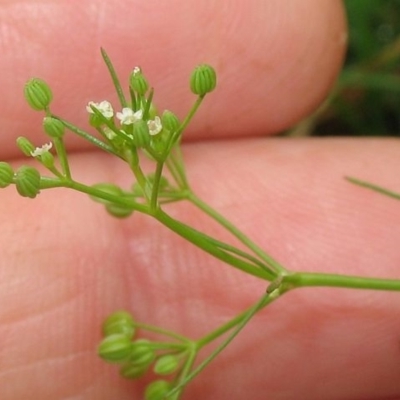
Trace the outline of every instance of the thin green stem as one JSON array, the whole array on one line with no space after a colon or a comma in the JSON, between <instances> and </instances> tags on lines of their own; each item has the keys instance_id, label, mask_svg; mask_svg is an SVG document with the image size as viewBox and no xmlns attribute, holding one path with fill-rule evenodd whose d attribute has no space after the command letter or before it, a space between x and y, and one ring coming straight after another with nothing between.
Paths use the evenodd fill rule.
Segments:
<instances>
[{"instance_id":1,"label":"thin green stem","mask_svg":"<svg viewBox=\"0 0 400 400\"><path fill-rule=\"evenodd\" d=\"M264 252L261 248L252 241L244 234L234 225L224 217L207 204L200 199L191 191L188 196L188 200L216 221L225 228L242 243L246 246L251 250L273 271L277 274L281 274L287 272L285 268L268 254Z\"/></svg>"},{"instance_id":2,"label":"thin green stem","mask_svg":"<svg viewBox=\"0 0 400 400\"><path fill-rule=\"evenodd\" d=\"M127 107L127 103L120 83L118 76L111 61L106 52L102 47L101 49L101 54L104 61L110 74L111 78L119 99L122 108Z\"/></svg>"},{"instance_id":3,"label":"thin green stem","mask_svg":"<svg viewBox=\"0 0 400 400\"><path fill-rule=\"evenodd\" d=\"M201 104L205 96L206 95L201 95L203 96L198 96L195 102L189 111L183 122L177 130L171 137L169 141L169 143L166 147L165 154L170 154L171 150L180 139L183 132L190 122Z\"/></svg>"},{"instance_id":4,"label":"thin green stem","mask_svg":"<svg viewBox=\"0 0 400 400\"><path fill-rule=\"evenodd\" d=\"M179 400L183 393L185 386L184 382L185 382L196 359L197 353L197 351L194 346L189 351L189 355L181 371L177 380L177 386L175 387L181 387L173 393L171 393L171 392L167 394L166 398L172 400ZM170 397L173 396L172 398Z\"/></svg>"},{"instance_id":5,"label":"thin green stem","mask_svg":"<svg viewBox=\"0 0 400 400\"><path fill-rule=\"evenodd\" d=\"M245 272L268 281L273 280L274 276L269 271L263 270L239 258L224 251L213 243L216 239L211 238L203 233L179 221L174 219L160 209L157 209L154 215L156 219L174 232L208 253L221 260Z\"/></svg>"},{"instance_id":6,"label":"thin green stem","mask_svg":"<svg viewBox=\"0 0 400 400\"><path fill-rule=\"evenodd\" d=\"M170 152L169 156L166 161L167 166L179 188L184 189L189 189L189 183L188 183L184 166L182 154L180 146L177 145L172 148Z\"/></svg>"},{"instance_id":7,"label":"thin green stem","mask_svg":"<svg viewBox=\"0 0 400 400\"><path fill-rule=\"evenodd\" d=\"M57 116L52 114L51 116L57 119L63 123L67 128L82 138L88 141L97 147L103 150L120 158L122 158L121 155L116 152L113 148L102 141L93 136L86 132L80 129L74 125L63 119Z\"/></svg>"},{"instance_id":8,"label":"thin green stem","mask_svg":"<svg viewBox=\"0 0 400 400\"><path fill-rule=\"evenodd\" d=\"M71 174L70 170L69 165L67 154L65 147L64 142L62 138L54 138L53 140L63 173L66 178L69 179L71 178Z\"/></svg>"},{"instance_id":9,"label":"thin green stem","mask_svg":"<svg viewBox=\"0 0 400 400\"><path fill-rule=\"evenodd\" d=\"M389 279L373 278L345 275L317 273L297 272L295 273L291 273L282 277L282 285L290 288L311 287L334 287L360 289L383 290L390 291L400 291L400 279Z\"/></svg>"},{"instance_id":10,"label":"thin green stem","mask_svg":"<svg viewBox=\"0 0 400 400\"><path fill-rule=\"evenodd\" d=\"M264 265L260 260L245 252L233 246L210 237L210 239L209 240L219 248L230 253L238 256L248 261L258 267L264 270L273 276L274 276L274 271L273 271Z\"/></svg>"},{"instance_id":11,"label":"thin green stem","mask_svg":"<svg viewBox=\"0 0 400 400\"><path fill-rule=\"evenodd\" d=\"M229 321L208 334L204 336L200 339L196 341L196 345L199 351L203 347L210 343L214 340L223 335L237 325L242 322L244 318L247 318L248 313L252 311L254 307L254 305L249 308L236 316Z\"/></svg>"},{"instance_id":12,"label":"thin green stem","mask_svg":"<svg viewBox=\"0 0 400 400\"><path fill-rule=\"evenodd\" d=\"M151 325L138 322L134 321L134 325L139 328L153 332L176 339L177 340L187 343L191 342L191 340L182 335L176 333L166 329Z\"/></svg>"},{"instance_id":13,"label":"thin green stem","mask_svg":"<svg viewBox=\"0 0 400 400\"><path fill-rule=\"evenodd\" d=\"M379 186L356 178L350 177L345 177L345 179L352 183L357 185L363 187L370 189L384 195L400 200L400 194L389 190Z\"/></svg>"},{"instance_id":14,"label":"thin green stem","mask_svg":"<svg viewBox=\"0 0 400 400\"><path fill-rule=\"evenodd\" d=\"M187 376L185 380L173 389L173 390L167 394L171 395L178 391L192 380L207 367L207 365L215 359L234 339L250 320L258 311L266 306L279 297L279 292L277 291L272 294L264 294L260 300L252 307L248 310L244 317L234 330L223 343L222 343L196 368Z\"/></svg>"},{"instance_id":15,"label":"thin green stem","mask_svg":"<svg viewBox=\"0 0 400 400\"><path fill-rule=\"evenodd\" d=\"M164 162L159 161L156 166L156 170L154 176L153 186L152 189L150 205L150 209L154 212L156 210L158 202L158 196L159 192L160 180L162 176L163 166L164 166Z\"/></svg>"}]
</instances>

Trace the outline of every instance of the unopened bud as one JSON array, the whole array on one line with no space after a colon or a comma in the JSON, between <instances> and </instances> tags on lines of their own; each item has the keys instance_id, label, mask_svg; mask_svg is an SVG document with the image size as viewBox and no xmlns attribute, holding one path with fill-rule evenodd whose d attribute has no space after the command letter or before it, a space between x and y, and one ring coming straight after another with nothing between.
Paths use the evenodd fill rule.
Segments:
<instances>
[{"instance_id":1,"label":"unopened bud","mask_svg":"<svg viewBox=\"0 0 400 400\"><path fill-rule=\"evenodd\" d=\"M98 355L106 361L111 362L120 362L126 360L130 356L132 349L132 343L130 339L126 335L120 334L113 334L103 339L98 347Z\"/></svg>"},{"instance_id":2,"label":"unopened bud","mask_svg":"<svg viewBox=\"0 0 400 400\"><path fill-rule=\"evenodd\" d=\"M130 76L130 85L132 89L140 95L144 95L147 91L149 87L147 80L142 73L141 69L139 67L135 67Z\"/></svg>"},{"instance_id":3,"label":"unopened bud","mask_svg":"<svg viewBox=\"0 0 400 400\"><path fill-rule=\"evenodd\" d=\"M4 188L8 186L12 183L14 174L14 172L12 168L9 163L4 162L0 162L0 188Z\"/></svg>"},{"instance_id":4,"label":"unopened bud","mask_svg":"<svg viewBox=\"0 0 400 400\"><path fill-rule=\"evenodd\" d=\"M162 122L162 126L171 132L174 132L179 128L180 124L179 120L175 114L170 111L166 110L163 113L161 118Z\"/></svg>"},{"instance_id":5,"label":"unopened bud","mask_svg":"<svg viewBox=\"0 0 400 400\"><path fill-rule=\"evenodd\" d=\"M52 92L48 84L44 81L38 78L32 78L25 84L24 91L25 98L30 106L35 110L43 110L47 109L51 102L53 97Z\"/></svg>"},{"instance_id":6,"label":"unopened bud","mask_svg":"<svg viewBox=\"0 0 400 400\"><path fill-rule=\"evenodd\" d=\"M21 150L23 154L29 157L31 157L33 152L35 151L35 146L27 138L23 137L18 137L16 141L17 147Z\"/></svg>"},{"instance_id":7,"label":"unopened bud","mask_svg":"<svg viewBox=\"0 0 400 400\"><path fill-rule=\"evenodd\" d=\"M35 198L40 191L40 180L41 178L39 172L35 168L27 166L21 166L16 172L15 181L16 187L19 194L24 197Z\"/></svg>"},{"instance_id":8,"label":"unopened bud","mask_svg":"<svg viewBox=\"0 0 400 400\"><path fill-rule=\"evenodd\" d=\"M53 117L45 117L43 120L43 127L46 134L52 138L62 138L65 132L65 127L63 123L59 120Z\"/></svg>"},{"instance_id":9,"label":"unopened bud","mask_svg":"<svg viewBox=\"0 0 400 400\"><path fill-rule=\"evenodd\" d=\"M190 78L190 87L193 93L201 96L214 90L216 86L217 79L215 70L211 66L204 64L196 67L192 74Z\"/></svg>"},{"instance_id":10,"label":"unopened bud","mask_svg":"<svg viewBox=\"0 0 400 400\"><path fill-rule=\"evenodd\" d=\"M163 375L167 375L171 374L176 371L179 366L179 360L177 356L170 354L166 354L168 355L161 356L156 362L153 369L156 374Z\"/></svg>"},{"instance_id":11,"label":"unopened bud","mask_svg":"<svg viewBox=\"0 0 400 400\"><path fill-rule=\"evenodd\" d=\"M166 394L171 390L171 383L167 381L163 380L156 380L158 381L154 381L148 385L145 391L145 400L162 400L164 399Z\"/></svg>"}]
</instances>

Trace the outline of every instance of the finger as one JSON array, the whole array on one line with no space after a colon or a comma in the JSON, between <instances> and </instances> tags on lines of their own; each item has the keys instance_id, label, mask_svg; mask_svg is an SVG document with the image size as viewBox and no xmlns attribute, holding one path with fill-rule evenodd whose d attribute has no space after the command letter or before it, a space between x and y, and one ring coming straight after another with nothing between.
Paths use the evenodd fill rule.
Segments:
<instances>
[{"instance_id":1,"label":"finger","mask_svg":"<svg viewBox=\"0 0 400 400\"><path fill-rule=\"evenodd\" d=\"M327 93L340 67L345 47L346 31L341 1L296 0L289 2L256 0L251 7L240 1L219 3L176 0L167 3L130 1L129 6L123 1L106 2L86 1L79 4L79 13L73 3L63 0L51 5L45 2L25 2L11 3L0 10L0 19L7 34L1 37L3 52L0 81L4 101L0 113L2 128L0 147L0 158L16 156L15 137L23 135L41 143L41 114L29 110L22 97L23 84L33 75L48 81L54 92L53 112L86 129L88 116L85 107L89 100L112 100L116 105L116 99L111 82L99 53L100 45L106 49L120 74L125 88L129 73L135 65L140 64L156 90L155 100L161 110L168 108L184 118L195 98L188 89L188 77L197 63L208 63L216 67L218 78L218 89L207 98L202 109L191 126L187 136L191 138L202 138L267 134L284 129L311 111ZM70 140L74 148L83 146L82 141Z\"/></svg>"},{"instance_id":2,"label":"finger","mask_svg":"<svg viewBox=\"0 0 400 400\"><path fill-rule=\"evenodd\" d=\"M100 339L99 326L107 314L118 309L129 309L138 320L171 329L194 338L201 337L248 307L264 293L267 283L237 271L208 256L147 217L140 215L121 221L110 218L99 205L79 194L64 190L45 191L35 202L17 198L12 189L2 192L0 245L1 249L0 327L1 347L0 384L3 400L71 398L89 399L141 399L144 382L126 382L119 378L116 367L102 364L95 355L95 346ZM189 176L197 193L229 219L289 269L393 278L398 277L398 238L400 210L396 201L351 185L342 179L344 175L352 175L396 190L396 178L391 172L398 168L399 153L391 140L359 140L289 141L255 139L251 141L187 144L185 148ZM397 363L399 321L394 317L400 310L400 301L396 293L313 288L289 293L255 317L235 341L186 391L187 398L243 399L243 395L258 400L268 397L317 399L386 398L399 394ZM79 154L73 158L76 179L86 182L113 181L129 187L131 180L120 163L106 156ZM230 236L184 202L167 209L176 217L218 238L231 241Z\"/></svg>"}]
</instances>

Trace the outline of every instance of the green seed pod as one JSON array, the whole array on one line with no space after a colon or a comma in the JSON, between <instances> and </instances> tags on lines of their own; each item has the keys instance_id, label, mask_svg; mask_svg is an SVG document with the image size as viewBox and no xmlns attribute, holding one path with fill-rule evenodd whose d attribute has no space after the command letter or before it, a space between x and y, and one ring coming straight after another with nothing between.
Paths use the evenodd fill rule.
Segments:
<instances>
[{"instance_id":1,"label":"green seed pod","mask_svg":"<svg viewBox=\"0 0 400 400\"><path fill-rule=\"evenodd\" d=\"M154 360L156 356L155 352L151 345L151 341L144 339L137 339L132 344L132 351L129 360L132 364L144 366L149 366Z\"/></svg>"},{"instance_id":2,"label":"green seed pod","mask_svg":"<svg viewBox=\"0 0 400 400\"><path fill-rule=\"evenodd\" d=\"M108 213L113 216L117 218L124 218L128 217L132 214L134 210L132 208L128 208L120 205L118 204L110 203L105 206Z\"/></svg>"},{"instance_id":3,"label":"green seed pod","mask_svg":"<svg viewBox=\"0 0 400 400\"><path fill-rule=\"evenodd\" d=\"M136 67L132 72L129 79L131 88L137 93L142 96L146 93L149 87L148 83L141 71L140 68Z\"/></svg>"},{"instance_id":4,"label":"green seed pod","mask_svg":"<svg viewBox=\"0 0 400 400\"><path fill-rule=\"evenodd\" d=\"M154 381L148 385L145 391L145 400L163 400L165 395L172 389L172 386L170 382L163 380L156 380L158 381Z\"/></svg>"},{"instance_id":5,"label":"green seed pod","mask_svg":"<svg viewBox=\"0 0 400 400\"><path fill-rule=\"evenodd\" d=\"M179 128L180 124L179 120L175 114L170 111L166 110L163 113L161 118L162 122L162 126L168 130L168 131L173 132L177 130Z\"/></svg>"},{"instance_id":6,"label":"green seed pod","mask_svg":"<svg viewBox=\"0 0 400 400\"><path fill-rule=\"evenodd\" d=\"M40 157L40 160L45 167L50 168L54 167L54 157L49 151L45 151Z\"/></svg>"},{"instance_id":7,"label":"green seed pod","mask_svg":"<svg viewBox=\"0 0 400 400\"><path fill-rule=\"evenodd\" d=\"M215 70L211 66L204 64L196 67L192 73L190 80L190 85L191 91L195 94L202 96L214 90L216 86L217 79Z\"/></svg>"},{"instance_id":8,"label":"green seed pod","mask_svg":"<svg viewBox=\"0 0 400 400\"><path fill-rule=\"evenodd\" d=\"M147 372L148 368L148 366L139 365L130 363L127 363L120 368L120 375L125 378L130 379L136 379L141 377Z\"/></svg>"},{"instance_id":9,"label":"green seed pod","mask_svg":"<svg viewBox=\"0 0 400 400\"><path fill-rule=\"evenodd\" d=\"M103 339L98 347L98 355L103 359L108 362L121 362L126 361L130 357L132 350L132 343L130 339L126 335L120 334L113 334Z\"/></svg>"},{"instance_id":10,"label":"green seed pod","mask_svg":"<svg viewBox=\"0 0 400 400\"><path fill-rule=\"evenodd\" d=\"M9 163L4 162L0 162L0 188L5 188L11 184L13 182L14 172L12 168Z\"/></svg>"},{"instance_id":11,"label":"green seed pod","mask_svg":"<svg viewBox=\"0 0 400 400\"><path fill-rule=\"evenodd\" d=\"M18 137L16 141L17 147L21 150L23 154L29 157L33 156L31 154L35 149L35 147L27 138L23 137Z\"/></svg>"},{"instance_id":12,"label":"green seed pod","mask_svg":"<svg viewBox=\"0 0 400 400\"><path fill-rule=\"evenodd\" d=\"M40 189L40 181L41 177L39 173L35 168L27 166L21 166L16 172L15 181L16 187L19 194L24 197L35 198L38 193L39 195Z\"/></svg>"},{"instance_id":13,"label":"green seed pod","mask_svg":"<svg viewBox=\"0 0 400 400\"><path fill-rule=\"evenodd\" d=\"M52 92L50 88L46 82L38 78L32 78L25 84L24 91L25 98L30 106L35 110L46 110L50 104L52 100Z\"/></svg>"},{"instance_id":14,"label":"green seed pod","mask_svg":"<svg viewBox=\"0 0 400 400\"><path fill-rule=\"evenodd\" d=\"M137 120L133 125L133 141L135 146L139 148L143 148L149 145L150 143L150 137L148 125L144 120Z\"/></svg>"},{"instance_id":15,"label":"green seed pod","mask_svg":"<svg viewBox=\"0 0 400 400\"><path fill-rule=\"evenodd\" d=\"M161 356L156 362L153 369L156 374L163 375L168 375L173 373L178 369L179 365L179 359L176 355L166 354L168 355Z\"/></svg>"},{"instance_id":16,"label":"green seed pod","mask_svg":"<svg viewBox=\"0 0 400 400\"><path fill-rule=\"evenodd\" d=\"M134 321L132 316L129 312L121 310L123 311L117 311L109 315L104 321L102 325L102 331L104 336L108 336L112 334L125 334L127 337L132 338L134 333Z\"/></svg>"},{"instance_id":17,"label":"green seed pod","mask_svg":"<svg viewBox=\"0 0 400 400\"><path fill-rule=\"evenodd\" d=\"M52 138L62 138L65 132L65 127L63 123L59 120L53 117L45 117L43 120L43 127L46 134Z\"/></svg>"},{"instance_id":18,"label":"green seed pod","mask_svg":"<svg viewBox=\"0 0 400 400\"><path fill-rule=\"evenodd\" d=\"M121 318L122 319L113 319L113 315L108 318L112 318L105 321L103 325L103 335L108 336L114 334L122 334L126 336L130 339L132 339L135 333L135 329L134 325L133 320L129 320ZM120 314L119 312L114 314Z\"/></svg>"}]
</instances>

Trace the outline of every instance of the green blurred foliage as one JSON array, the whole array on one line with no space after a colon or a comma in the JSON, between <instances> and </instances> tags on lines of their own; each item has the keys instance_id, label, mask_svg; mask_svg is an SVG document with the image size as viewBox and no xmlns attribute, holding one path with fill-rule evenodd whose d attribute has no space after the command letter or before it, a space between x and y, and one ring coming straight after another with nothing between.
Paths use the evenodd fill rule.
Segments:
<instances>
[{"instance_id":1,"label":"green blurred foliage","mask_svg":"<svg viewBox=\"0 0 400 400\"><path fill-rule=\"evenodd\" d=\"M336 86L329 98L316 112L290 131L290 136L400 136L400 0L345 0L345 4L347 11L349 30L349 44L345 64Z\"/></svg>"}]
</instances>

